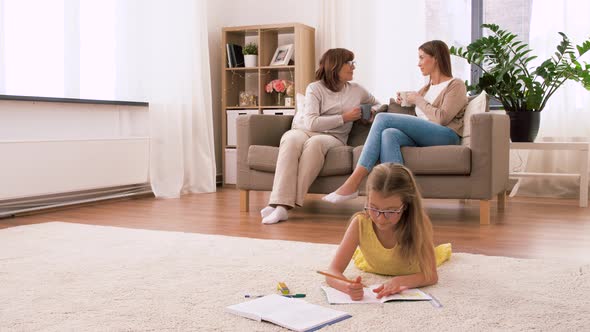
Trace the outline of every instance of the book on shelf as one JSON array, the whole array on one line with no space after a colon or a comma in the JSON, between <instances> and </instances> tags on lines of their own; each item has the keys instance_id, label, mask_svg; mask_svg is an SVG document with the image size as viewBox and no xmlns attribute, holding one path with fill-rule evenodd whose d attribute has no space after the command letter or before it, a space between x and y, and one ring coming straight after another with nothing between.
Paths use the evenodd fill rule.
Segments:
<instances>
[{"instance_id":1,"label":"book on shelf","mask_svg":"<svg viewBox=\"0 0 590 332\"><path fill-rule=\"evenodd\" d=\"M228 63L228 68L243 67L244 67L244 57L242 53L242 48L240 45L232 44L228 43L227 45L226 43L226 48Z\"/></svg>"},{"instance_id":2,"label":"book on shelf","mask_svg":"<svg viewBox=\"0 0 590 332\"><path fill-rule=\"evenodd\" d=\"M321 287L326 294L327 299L330 304L356 304L379 303L383 303L391 301L428 301L432 300L432 297L417 288L411 289L407 289L399 293L387 296L377 299L377 294L372 291L381 285L376 284L364 288L364 295L363 299L358 301L352 300L348 294L328 286L323 286Z\"/></svg>"},{"instance_id":3,"label":"book on shelf","mask_svg":"<svg viewBox=\"0 0 590 332\"><path fill-rule=\"evenodd\" d=\"M258 321L266 321L294 331L314 331L326 326L334 324L351 317L348 313L341 311L313 304L301 299L284 297L276 294L272 294L259 298L226 307L226 311L247 318Z\"/></svg>"}]
</instances>

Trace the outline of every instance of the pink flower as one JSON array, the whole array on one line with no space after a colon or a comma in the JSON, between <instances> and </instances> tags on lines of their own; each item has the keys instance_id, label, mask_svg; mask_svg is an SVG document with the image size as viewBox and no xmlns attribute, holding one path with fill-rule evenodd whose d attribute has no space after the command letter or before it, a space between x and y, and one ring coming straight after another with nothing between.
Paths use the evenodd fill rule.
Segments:
<instances>
[{"instance_id":1,"label":"pink flower","mask_svg":"<svg viewBox=\"0 0 590 332\"><path fill-rule=\"evenodd\" d=\"M270 83L266 84L265 89L265 90L267 93L271 93L273 92L273 88L272 83L271 81Z\"/></svg>"},{"instance_id":2,"label":"pink flower","mask_svg":"<svg viewBox=\"0 0 590 332\"><path fill-rule=\"evenodd\" d=\"M285 82L282 80L274 80L273 82L273 86L274 90L280 93L281 93L285 92L286 86Z\"/></svg>"},{"instance_id":3,"label":"pink flower","mask_svg":"<svg viewBox=\"0 0 590 332\"><path fill-rule=\"evenodd\" d=\"M265 90L267 93L271 93L275 92L282 93L289 92L289 89L293 90L293 82L287 80L281 79L275 79L265 85Z\"/></svg>"}]
</instances>

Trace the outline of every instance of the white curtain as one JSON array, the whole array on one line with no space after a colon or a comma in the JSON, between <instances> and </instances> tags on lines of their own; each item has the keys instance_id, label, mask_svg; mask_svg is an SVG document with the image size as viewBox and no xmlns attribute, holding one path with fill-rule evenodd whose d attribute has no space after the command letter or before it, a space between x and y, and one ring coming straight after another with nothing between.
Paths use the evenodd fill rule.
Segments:
<instances>
[{"instance_id":1,"label":"white curtain","mask_svg":"<svg viewBox=\"0 0 590 332\"><path fill-rule=\"evenodd\" d=\"M206 1L179 0L169 1L158 0L146 1L135 0L125 2L125 7L121 7L118 22L120 33L117 41L119 72L124 78L118 88L120 96L132 94L144 95L150 103L151 141L151 153L150 176L154 192L158 197L173 198L188 192L215 192L215 169L210 69L209 62Z\"/></svg>"},{"instance_id":2,"label":"white curtain","mask_svg":"<svg viewBox=\"0 0 590 332\"><path fill-rule=\"evenodd\" d=\"M4 54L5 44L5 23L4 25L5 19L4 20L5 13L4 4L4 0L0 0L0 93L5 93L6 89L5 82L5 58Z\"/></svg>"},{"instance_id":3,"label":"white curtain","mask_svg":"<svg viewBox=\"0 0 590 332\"><path fill-rule=\"evenodd\" d=\"M150 179L156 197L171 198L189 192L215 192L215 166L206 1L176 0L81 1L73 0L0 0L0 94L13 94L75 98L144 101L149 102L151 148Z\"/></svg>"},{"instance_id":4,"label":"white curtain","mask_svg":"<svg viewBox=\"0 0 590 332\"><path fill-rule=\"evenodd\" d=\"M321 36L317 53L318 58L328 49L336 47L344 47L354 52L357 65L355 72L355 81L363 85L383 103L388 103L398 90L416 90L427 82L418 69L418 46L431 39L439 39L445 41L450 46L457 44L466 45L470 37L470 15L468 15L470 8L470 0L457 0L446 2L424 0L400 2L381 0L356 1L352 0L323 0L320 22L317 33ZM469 67L457 59L453 59L453 75L468 80Z\"/></svg>"},{"instance_id":5,"label":"white curtain","mask_svg":"<svg viewBox=\"0 0 590 332\"><path fill-rule=\"evenodd\" d=\"M590 2L578 0L569 0L557 2L546 0L534 0L532 6L532 12L530 34L530 47L538 57L532 65L536 66L554 54L561 37L557 32L564 32L575 45L590 37L590 21L587 16L590 11ZM536 141L590 141L590 91L585 90L578 82L566 82L550 99L541 114L541 125ZM516 170L526 164L526 171L532 172L555 173L579 173L580 155L574 151L530 151L527 159L527 152L520 152L516 158L523 163L516 163ZM523 179L518 194L526 196L569 197L577 197L579 193L579 183L576 179L568 178L540 178ZM586 54L582 59L590 63L590 54Z\"/></svg>"}]
</instances>

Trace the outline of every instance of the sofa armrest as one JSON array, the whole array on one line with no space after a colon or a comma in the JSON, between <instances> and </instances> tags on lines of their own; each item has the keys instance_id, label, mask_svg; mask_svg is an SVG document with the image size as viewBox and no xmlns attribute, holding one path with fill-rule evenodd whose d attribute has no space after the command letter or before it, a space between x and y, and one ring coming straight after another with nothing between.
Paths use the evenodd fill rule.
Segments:
<instances>
[{"instance_id":1,"label":"sofa armrest","mask_svg":"<svg viewBox=\"0 0 590 332\"><path fill-rule=\"evenodd\" d=\"M470 145L472 156L471 175L476 181L472 187L473 196L478 197L486 197L490 199L496 194L502 192L507 189L509 172L510 120L507 114L495 114L487 112L475 114L471 117L471 140Z\"/></svg>"},{"instance_id":2,"label":"sofa armrest","mask_svg":"<svg viewBox=\"0 0 590 332\"><path fill-rule=\"evenodd\" d=\"M248 164L248 152L251 145L279 146L282 135L287 131L291 129L291 124L294 116L281 115L283 116L273 115L265 115L256 114L252 115L244 115L237 117L236 123L237 145L237 188L248 188L250 185L250 170Z\"/></svg>"}]
</instances>

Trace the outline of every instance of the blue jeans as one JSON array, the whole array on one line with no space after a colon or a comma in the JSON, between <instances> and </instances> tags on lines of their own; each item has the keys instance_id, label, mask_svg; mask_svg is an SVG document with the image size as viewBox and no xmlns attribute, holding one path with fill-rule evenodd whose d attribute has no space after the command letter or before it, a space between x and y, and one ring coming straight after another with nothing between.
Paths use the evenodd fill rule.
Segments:
<instances>
[{"instance_id":1,"label":"blue jeans","mask_svg":"<svg viewBox=\"0 0 590 332\"><path fill-rule=\"evenodd\" d=\"M373 123L365 143L357 165L364 167L370 172L379 159L382 163L391 162L402 164L404 163L401 151L401 146L416 146L421 147L443 145L458 145L460 142L460 137L450 128L410 115L391 113L378 113Z\"/></svg>"}]
</instances>

